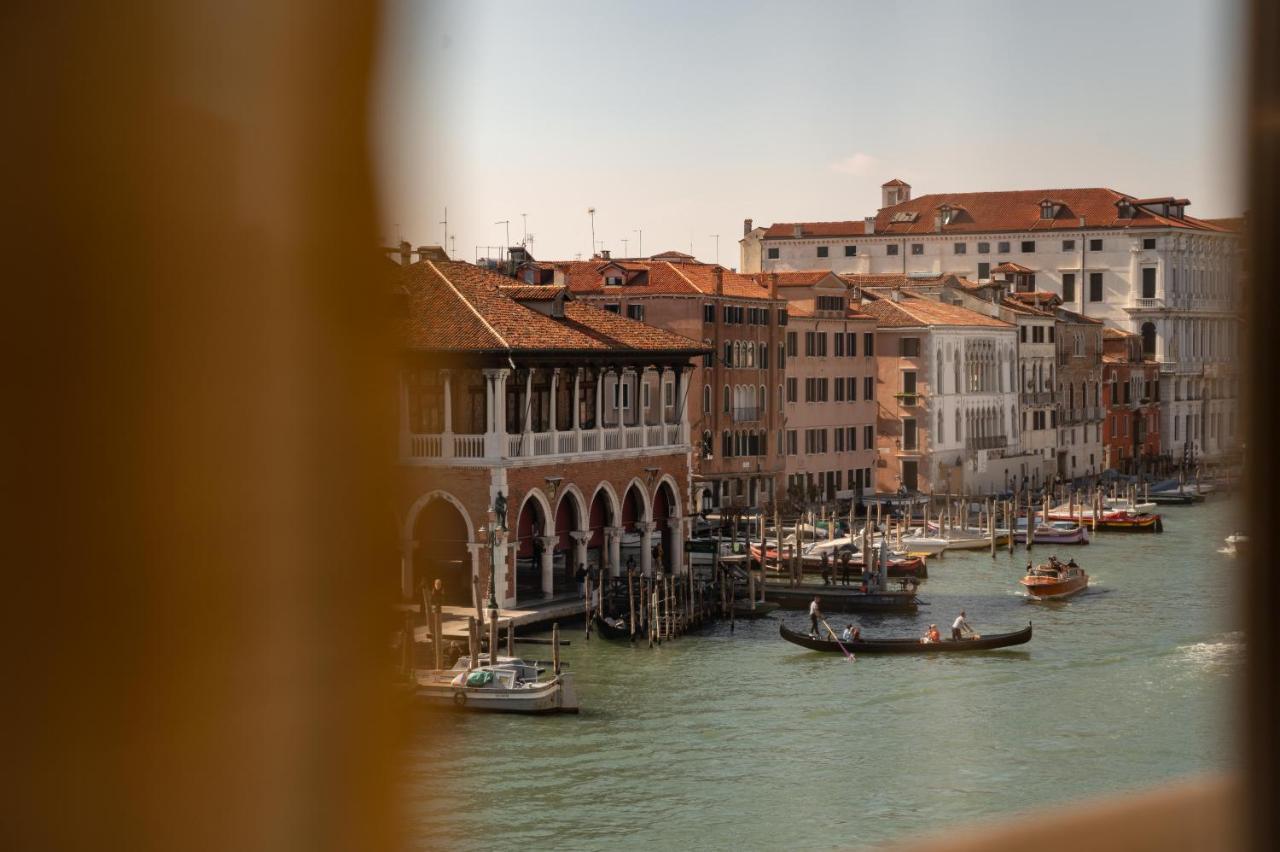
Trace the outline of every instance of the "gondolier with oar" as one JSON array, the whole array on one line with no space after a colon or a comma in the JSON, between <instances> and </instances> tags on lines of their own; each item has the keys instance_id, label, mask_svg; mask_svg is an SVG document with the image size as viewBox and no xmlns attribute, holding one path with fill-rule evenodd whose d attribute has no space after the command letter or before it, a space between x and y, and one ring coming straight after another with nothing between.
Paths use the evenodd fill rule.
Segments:
<instances>
[{"instance_id":1,"label":"gondolier with oar","mask_svg":"<svg viewBox=\"0 0 1280 852\"><path fill-rule=\"evenodd\" d=\"M811 602L809 609L809 615L811 623L811 628L810 635L816 638L819 636L818 626L823 617L820 608L819 599L816 595Z\"/></svg>"},{"instance_id":2,"label":"gondolier with oar","mask_svg":"<svg viewBox=\"0 0 1280 852\"><path fill-rule=\"evenodd\" d=\"M955 620L952 627L952 640L961 640L964 636L965 631L972 633L973 629L968 623L966 619L966 614L963 609L960 614Z\"/></svg>"}]
</instances>

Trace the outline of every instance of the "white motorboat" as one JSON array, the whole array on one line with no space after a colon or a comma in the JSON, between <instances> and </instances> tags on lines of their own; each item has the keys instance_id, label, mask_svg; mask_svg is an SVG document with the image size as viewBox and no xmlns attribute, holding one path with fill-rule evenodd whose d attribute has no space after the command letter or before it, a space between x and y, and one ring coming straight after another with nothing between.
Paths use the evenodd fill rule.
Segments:
<instances>
[{"instance_id":1,"label":"white motorboat","mask_svg":"<svg viewBox=\"0 0 1280 852\"><path fill-rule=\"evenodd\" d=\"M477 667L470 667L468 657L461 657L451 670L415 670L415 698L427 704L472 711L527 713L579 712L579 706L572 673L561 672L548 678L541 677L544 672L536 663L499 655L496 664L489 664L487 656L480 656Z\"/></svg>"},{"instance_id":2,"label":"white motorboat","mask_svg":"<svg viewBox=\"0 0 1280 852\"><path fill-rule=\"evenodd\" d=\"M1226 546L1220 552L1233 556L1240 555L1246 552L1248 548L1248 536L1243 533L1237 531L1224 539Z\"/></svg>"}]
</instances>

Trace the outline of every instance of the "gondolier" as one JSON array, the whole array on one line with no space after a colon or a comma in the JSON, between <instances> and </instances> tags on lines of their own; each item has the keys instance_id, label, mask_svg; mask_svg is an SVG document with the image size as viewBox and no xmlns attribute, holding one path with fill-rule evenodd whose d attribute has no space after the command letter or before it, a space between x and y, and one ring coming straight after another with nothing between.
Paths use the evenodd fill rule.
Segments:
<instances>
[{"instance_id":1,"label":"gondolier","mask_svg":"<svg viewBox=\"0 0 1280 852\"><path fill-rule=\"evenodd\" d=\"M818 636L818 625L822 615L819 604L819 599L816 595L811 602L809 609L809 615L811 623L810 635L814 636Z\"/></svg>"},{"instance_id":2,"label":"gondolier","mask_svg":"<svg viewBox=\"0 0 1280 852\"><path fill-rule=\"evenodd\" d=\"M968 623L966 619L966 613L962 610L960 614L955 620L952 627L952 640L959 640L963 638L963 632L968 631L972 632L972 628Z\"/></svg>"}]
</instances>

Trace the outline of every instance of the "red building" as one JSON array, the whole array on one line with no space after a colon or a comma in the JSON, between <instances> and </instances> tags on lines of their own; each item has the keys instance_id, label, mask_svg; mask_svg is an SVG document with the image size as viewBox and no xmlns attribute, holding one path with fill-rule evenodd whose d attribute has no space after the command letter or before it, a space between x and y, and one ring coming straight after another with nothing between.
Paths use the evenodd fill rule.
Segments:
<instances>
[{"instance_id":1,"label":"red building","mask_svg":"<svg viewBox=\"0 0 1280 852\"><path fill-rule=\"evenodd\" d=\"M1159 363L1144 358L1142 337L1108 328L1103 331L1103 386L1106 411L1103 434L1105 467L1132 474L1153 462L1162 452L1159 409L1160 395Z\"/></svg>"},{"instance_id":2,"label":"red building","mask_svg":"<svg viewBox=\"0 0 1280 852\"><path fill-rule=\"evenodd\" d=\"M427 248L420 259L391 271L402 325L398 519L403 553L399 581L403 594L410 594L418 580L443 579L446 603L468 605L487 587L493 563L499 604L508 607L578 592L573 576L578 565L597 565L615 577L630 555L642 572L657 570L649 543L661 542L662 567L681 571L691 500L688 390L693 359L707 352L700 343L576 300L565 286L526 285Z\"/></svg>"}]
</instances>

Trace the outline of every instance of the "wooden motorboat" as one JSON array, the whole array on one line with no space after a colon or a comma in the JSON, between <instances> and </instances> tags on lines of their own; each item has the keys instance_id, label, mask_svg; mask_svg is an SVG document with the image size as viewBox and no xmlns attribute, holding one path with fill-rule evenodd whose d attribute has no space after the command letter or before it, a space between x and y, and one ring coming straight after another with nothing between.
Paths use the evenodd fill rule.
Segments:
<instances>
[{"instance_id":1,"label":"wooden motorboat","mask_svg":"<svg viewBox=\"0 0 1280 852\"><path fill-rule=\"evenodd\" d=\"M1095 530L1143 532L1163 532L1162 515L1146 512L1135 512L1123 509L1111 510L1104 509L1101 513L1095 513L1092 507L1081 508L1077 506L1072 513L1065 505L1049 511L1048 521L1071 521Z\"/></svg>"},{"instance_id":2,"label":"wooden motorboat","mask_svg":"<svg viewBox=\"0 0 1280 852\"><path fill-rule=\"evenodd\" d=\"M1052 521L1036 525L1034 540L1035 544L1089 544L1089 533L1087 527L1074 521ZM1015 530L1015 541L1021 543L1027 541L1026 519L1022 517L1019 521L1019 525Z\"/></svg>"},{"instance_id":3,"label":"wooden motorboat","mask_svg":"<svg viewBox=\"0 0 1280 852\"><path fill-rule=\"evenodd\" d=\"M1032 626L1030 622L1025 628L1010 633L996 634L958 640L946 639L936 642L925 642L919 637L896 639L874 639L864 638L858 641L841 643L850 653L909 654L928 654L993 650L1028 643L1032 637ZM783 639L811 650L832 653L843 653L839 644L830 638L814 638L805 633L789 630L785 624L780 624L780 634Z\"/></svg>"},{"instance_id":4,"label":"wooden motorboat","mask_svg":"<svg viewBox=\"0 0 1280 852\"><path fill-rule=\"evenodd\" d=\"M1062 599L1081 593L1087 589L1089 581L1088 573L1079 566L1058 563L1057 565L1041 564L1032 569L1020 582L1030 596L1039 600Z\"/></svg>"},{"instance_id":5,"label":"wooden motorboat","mask_svg":"<svg viewBox=\"0 0 1280 852\"><path fill-rule=\"evenodd\" d=\"M449 670L419 670L414 673L415 687L413 693L416 700L428 705L470 711L536 714L541 713L579 713L579 705L572 674L565 671L547 678L541 677L543 670L536 664L517 658L498 656L496 664L482 664L470 669L465 657Z\"/></svg>"}]
</instances>

